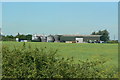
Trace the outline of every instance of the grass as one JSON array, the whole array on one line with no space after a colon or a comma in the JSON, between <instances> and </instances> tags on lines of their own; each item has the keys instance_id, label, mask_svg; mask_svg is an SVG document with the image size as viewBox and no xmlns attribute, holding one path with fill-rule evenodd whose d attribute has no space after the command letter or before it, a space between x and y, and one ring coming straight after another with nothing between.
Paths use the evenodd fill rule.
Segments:
<instances>
[{"instance_id":1,"label":"grass","mask_svg":"<svg viewBox=\"0 0 120 80\"><path fill-rule=\"evenodd\" d=\"M59 56L67 58L72 57L75 59L76 63L77 63L79 59L85 60L88 59L92 59L96 58L96 59L101 57L105 57L105 58L110 60L105 64L112 65L118 65L118 44L100 44L84 43L77 43L79 44L73 43L54 43L38 42L28 42L25 44L29 46L30 44L33 48L36 47L40 48L42 47L46 47L52 49L58 49L58 53L57 53ZM22 42L3 42L3 45L6 45L11 47L12 48L17 47L21 48L23 44Z\"/></svg>"},{"instance_id":2,"label":"grass","mask_svg":"<svg viewBox=\"0 0 120 80\"><path fill-rule=\"evenodd\" d=\"M118 67L118 44L103 44L77 43L55 43L37 42L26 42L28 43L18 42L3 42L2 45L4 46L3 49L3 72L4 77L20 77L20 75L26 77L34 77L39 74L39 73L43 75L43 74L45 75L40 77L43 77L65 77L96 77L109 78L113 77L115 78L117 77ZM72 57L74 58L73 62L70 60L65 60L55 57L52 56L52 54L56 49L58 50L56 54L60 57L68 58ZM77 66L76 65L80 63L79 60L86 61L79 65L81 65L81 67ZM41 62L49 64L49 65L42 64ZM23 68L20 68L21 65L23 65ZM9 72L12 72L10 76L9 73ZM32 68L32 70L30 71L28 70ZM40 68L41 65L43 69ZM61 72L65 74L58 73ZM7 46L9 47L7 50ZM53 73L52 76L51 75L51 73ZM60 59L57 61L55 60ZM44 51L41 50L44 49ZM14 70L11 69L15 68L14 69ZM89 74L89 75L86 74L90 73ZM40 48L40 53L39 51ZM35 62L38 61L37 63ZM38 71L37 73L35 72ZM36 76L39 77L41 76ZM17 60L16 58L17 56ZM37 64L37 68L36 66Z\"/></svg>"}]
</instances>

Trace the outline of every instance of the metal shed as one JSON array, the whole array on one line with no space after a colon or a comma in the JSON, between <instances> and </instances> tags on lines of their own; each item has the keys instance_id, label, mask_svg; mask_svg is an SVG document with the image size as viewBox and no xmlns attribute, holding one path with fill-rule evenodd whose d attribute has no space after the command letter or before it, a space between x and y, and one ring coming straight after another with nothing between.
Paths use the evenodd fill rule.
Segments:
<instances>
[{"instance_id":1,"label":"metal shed","mask_svg":"<svg viewBox=\"0 0 120 80\"><path fill-rule=\"evenodd\" d=\"M92 41L100 41L100 36L102 35L62 35L60 38L61 43L62 42L69 41L76 41L76 38L79 38L83 39L83 42L87 42L91 40Z\"/></svg>"}]
</instances>

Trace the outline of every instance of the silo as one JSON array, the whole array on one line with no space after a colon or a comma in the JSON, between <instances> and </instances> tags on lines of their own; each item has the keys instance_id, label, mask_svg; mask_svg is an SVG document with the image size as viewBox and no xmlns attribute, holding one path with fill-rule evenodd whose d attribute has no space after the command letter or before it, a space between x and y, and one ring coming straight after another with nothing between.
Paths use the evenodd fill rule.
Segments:
<instances>
[{"instance_id":1,"label":"silo","mask_svg":"<svg viewBox=\"0 0 120 80\"><path fill-rule=\"evenodd\" d=\"M37 37L33 40L36 42L41 42L41 38L39 37Z\"/></svg>"},{"instance_id":2,"label":"silo","mask_svg":"<svg viewBox=\"0 0 120 80\"><path fill-rule=\"evenodd\" d=\"M38 39L37 39L40 43L41 41L41 37L38 37Z\"/></svg>"},{"instance_id":3,"label":"silo","mask_svg":"<svg viewBox=\"0 0 120 80\"><path fill-rule=\"evenodd\" d=\"M47 37L45 36L41 36L41 41L43 42L47 42Z\"/></svg>"},{"instance_id":4,"label":"silo","mask_svg":"<svg viewBox=\"0 0 120 80\"><path fill-rule=\"evenodd\" d=\"M60 42L60 35L56 35L54 36L55 42Z\"/></svg>"},{"instance_id":5,"label":"silo","mask_svg":"<svg viewBox=\"0 0 120 80\"><path fill-rule=\"evenodd\" d=\"M47 42L54 42L55 40L53 36L51 35L50 34L47 38Z\"/></svg>"},{"instance_id":6,"label":"silo","mask_svg":"<svg viewBox=\"0 0 120 80\"><path fill-rule=\"evenodd\" d=\"M35 34L35 35L32 36L32 41L35 42L33 41L37 42L41 42L41 38Z\"/></svg>"}]
</instances>

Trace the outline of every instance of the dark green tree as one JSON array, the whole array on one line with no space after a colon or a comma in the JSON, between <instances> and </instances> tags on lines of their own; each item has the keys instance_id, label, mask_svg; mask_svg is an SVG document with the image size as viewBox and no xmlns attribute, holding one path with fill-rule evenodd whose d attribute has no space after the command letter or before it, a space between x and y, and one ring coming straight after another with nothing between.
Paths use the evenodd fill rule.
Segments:
<instances>
[{"instance_id":1,"label":"dark green tree","mask_svg":"<svg viewBox=\"0 0 120 80\"><path fill-rule=\"evenodd\" d=\"M101 30L101 36L102 34L101 39L101 40L105 41L109 41L109 32L107 30L103 30L102 32Z\"/></svg>"},{"instance_id":2,"label":"dark green tree","mask_svg":"<svg viewBox=\"0 0 120 80\"><path fill-rule=\"evenodd\" d=\"M93 31L91 35L96 35L95 31L94 33Z\"/></svg>"},{"instance_id":3,"label":"dark green tree","mask_svg":"<svg viewBox=\"0 0 120 80\"><path fill-rule=\"evenodd\" d=\"M13 38L15 37L11 35L7 35L6 38Z\"/></svg>"},{"instance_id":4,"label":"dark green tree","mask_svg":"<svg viewBox=\"0 0 120 80\"><path fill-rule=\"evenodd\" d=\"M16 38L27 40L32 40L32 35L30 34L26 35L17 33L19 34L16 35Z\"/></svg>"},{"instance_id":5,"label":"dark green tree","mask_svg":"<svg viewBox=\"0 0 120 80\"><path fill-rule=\"evenodd\" d=\"M92 32L91 36L92 35L101 35L100 40L105 41L105 42L109 41L109 33L106 29L101 31L100 29L98 32Z\"/></svg>"},{"instance_id":6,"label":"dark green tree","mask_svg":"<svg viewBox=\"0 0 120 80\"><path fill-rule=\"evenodd\" d=\"M29 34L27 35L26 36L27 41L28 40L32 40L32 36L33 35Z\"/></svg>"},{"instance_id":7,"label":"dark green tree","mask_svg":"<svg viewBox=\"0 0 120 80\"><path fill-rule=\"evenodd\" d=\"M15 35L17 36L9 35L4 36L6 35L2 35L2 40L5 41L16 41L16 38L23 39L23 40L27 40L31 41L32 39L32 35L30 34L26 35L17 33L19 34Z\"/></svg>"},{"instance_id":8,"label":"dark green tree","mask_svg":"<svg viewBox=\"0 0 120 80\"><path fill-rule=\"evenodd\" d=\"M2 41L15 41L15 37L11 35L5 35L7 36L2 35Z\"/></svg>"}]
</instances>

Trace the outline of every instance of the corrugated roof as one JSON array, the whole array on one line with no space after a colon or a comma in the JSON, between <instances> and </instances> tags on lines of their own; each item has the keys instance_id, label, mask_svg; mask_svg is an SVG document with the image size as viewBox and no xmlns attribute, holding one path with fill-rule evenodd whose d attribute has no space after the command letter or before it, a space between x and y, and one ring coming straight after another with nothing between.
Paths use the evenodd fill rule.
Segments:
<instances>
[{"instance_id":1,"label":"corrugated roof","mask_svg":"<svg viewBox=\"0 0 120 80\"><path fill-rule=\"evenodd\" d=\"M91 37L100 37L102 35L62 35L65 36L80 36Z\"/></svg>"}]
</instances>

